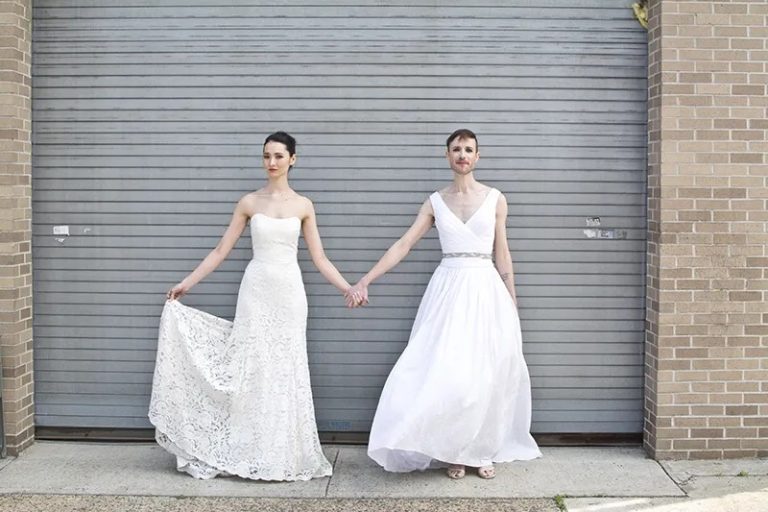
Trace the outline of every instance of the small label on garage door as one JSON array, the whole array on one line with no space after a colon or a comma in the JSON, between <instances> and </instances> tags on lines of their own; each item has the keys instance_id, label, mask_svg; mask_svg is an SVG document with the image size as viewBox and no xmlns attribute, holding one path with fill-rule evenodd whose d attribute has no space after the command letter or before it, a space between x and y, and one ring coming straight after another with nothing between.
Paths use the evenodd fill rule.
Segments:
<instances>
[{"instance_id":1,"label":"small label on garage door","mask_svg":"<svg viewBox=\"0 0 768 512\"><path fill-rule=\"evenodd\" d=\"M582 231L586 237L592 239L626 239L626 230L612 229L586 229Z\"/></svg>"}]
</instances>

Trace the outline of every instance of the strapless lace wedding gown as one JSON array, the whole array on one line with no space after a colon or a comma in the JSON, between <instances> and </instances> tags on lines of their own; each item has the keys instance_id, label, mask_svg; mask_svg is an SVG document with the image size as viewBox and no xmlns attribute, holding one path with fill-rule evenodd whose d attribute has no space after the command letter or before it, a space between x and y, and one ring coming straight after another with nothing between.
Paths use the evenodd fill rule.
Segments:
<instances>
[{"instance_id":1,"label":"strapless lace wedding gown","mask_svg":"<svg viewBox=\"0 0 768 512\"><path fill-rule=\"evenodd\" d=\"M533 459L542 455L529 432L531 419L531 396L529 375L523 354L518 311L492 261L496 207L499 191L491 188L483 203L469 220L463 222L449 209L437 191L430 196L444 258L433 274L420 305L407 346L391 372L383 390L373 422L368 451L369 456L388 471L404 472L440 466L449 463L480 467L496 462Z\"/></svg>"},{"instance_id":2,"label":"strapless lace wedding gown","mask_svg":"<svg viewBox=\"0 0 768 512\"><path fill-rule=\"evenodd\" d=\"M297 258L297 248L301 222L297 217L275 218L257 214L250 221L254 257L247 266L240 286L234 323L172 301L167 302L162 313L149 419L155 425L157 442L177 457L177 468L201 479L211 478L223 473L259 480L303 480L330 475L333 469L322 452L318 437L311 391L306 346L307 300Z\"/></svg>"}]
</instances>

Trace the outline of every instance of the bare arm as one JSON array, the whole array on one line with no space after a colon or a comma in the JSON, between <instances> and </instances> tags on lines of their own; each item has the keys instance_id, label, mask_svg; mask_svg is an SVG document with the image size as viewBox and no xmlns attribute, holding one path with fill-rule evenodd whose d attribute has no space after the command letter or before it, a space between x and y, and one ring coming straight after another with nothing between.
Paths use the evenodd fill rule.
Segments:
<instances>
[{"instance_id":1,"label":"bare arm","mask_svg":"<svg viewBox=\"0 0 768 512\"><path fill-rule=\"evenodd\" d=\"M511 296L517 306L517 300L514 281L513 266L511 257L508 245L506 229L506 221L508 210L507 203L505 197L500 194L496 207L495 239L494 240L495 265Z\"/></svg>"},{"instance_id":2,"label":"bare arm","mask_svg":"<svg viewBox=\"0 0 768 512\"><path fill-rule=\"evenodd\" d=\"M347 292L350 286L340 273L327 257L323 248L317 225L315 212L311 201L307 200L306 215L302 221L303 235L313 262L318 271L334 286L342 292Z\"/></svg>"},{"instance_id":3,"label":"bare arm","mask_svg":"<svg viewBox=\"0 0 768 512\"><path fill-rule=\"evenodd\" d=\"M229 225L227 229L217 245L190 274L168 292L167 297L172 300L179 298L184 295L195 285L203 279L220 265L226 258L231 251L247 225L248 217L244 198L237 203Z\"/></svg>"},{"instance_id":4,"label":"bare arm","mask_svg":"<svg viewBox=\"0 0 768 512\"><path fill-rule=\"evenodd\" d=\"M395 266L409 253L412 248L429 230L432 226L434 221L434 215L430 201L427 199L423 204L414 222L404 235L390 247L382 257L366 275L360 280L356 286L361 285L365 287L383 275Z\"/></svg>"}]
</instances>

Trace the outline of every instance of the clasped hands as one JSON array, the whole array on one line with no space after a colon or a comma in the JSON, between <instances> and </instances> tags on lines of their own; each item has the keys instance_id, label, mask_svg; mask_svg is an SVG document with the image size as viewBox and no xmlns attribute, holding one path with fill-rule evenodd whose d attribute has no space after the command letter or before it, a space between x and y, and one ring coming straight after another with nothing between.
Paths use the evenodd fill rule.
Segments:
<instances>
[{"instance_id":1,"label":"clasped hands","mask_svg":"<svg viewBox=\"0 0 768 512\"><path fill-rule=\"evenodd\" d=\"M359 282L348 289L344 295L346 304L348 308L355 308L364 306L369 303L368 296L368 291L367 286Z\"/></svg>"}]
</instances>

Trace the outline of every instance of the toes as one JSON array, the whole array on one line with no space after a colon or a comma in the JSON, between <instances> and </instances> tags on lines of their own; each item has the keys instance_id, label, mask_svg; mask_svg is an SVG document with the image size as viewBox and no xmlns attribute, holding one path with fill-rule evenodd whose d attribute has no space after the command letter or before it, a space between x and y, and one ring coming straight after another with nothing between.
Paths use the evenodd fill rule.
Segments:
<instances>
[{"instance_id":1,"label":"toes","mask_svg":"<svg viewBox=\"0 0 768 512\"><path fill-rule=\"evenodd\" d=\"M496 475L494 466L486 466L478 468L478 475L482 478L487 479L491 479L495 477Z\"/></svg>"},{"instance_id":2,"label":"toes","mask_svg":"<svg viewBox=\"0 0 768 512\"><path fill-rule=\"evenodd\" d=\"M462 466L450 466L447 470L447 476L452 479L462 479L465 475L465 468Z\"/></svg>"}]
</instances>

